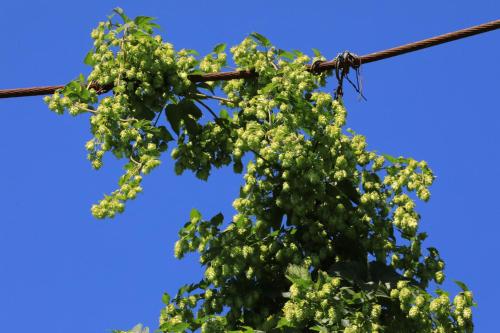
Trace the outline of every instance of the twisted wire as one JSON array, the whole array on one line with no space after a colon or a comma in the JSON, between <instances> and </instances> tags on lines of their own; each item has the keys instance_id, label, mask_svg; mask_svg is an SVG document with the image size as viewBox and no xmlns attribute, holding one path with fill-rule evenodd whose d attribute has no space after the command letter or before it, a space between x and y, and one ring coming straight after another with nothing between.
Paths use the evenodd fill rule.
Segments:
<instances>
[{"instance_id":1,"label":"twisted wire","mask_svg":"<svg viewBox=\"0 0 500 333\"><path fill-rule=\"evenodd\" d=\"M350 66L358 69L361 65L393 57L438 45L460 39L495 30L500 28L500 19L493 21L426 39L396 47L360 56L355 56ZM239 70L235 71L202 74L193 74L188 77L193 82L222 81L236 79L242 79L255 77L259 74L252 70ZM53 94L55 91L64 87L64 85L56 85L52 86L47 86L11 89L6 89L0 90L0 98L5 98L33 96ZM316 73L328 70L336 69L338 65L338 58L329 61L317 62L311 65L307 65L307 69ZM112 87L101 88L95 85L99 94L110 90Z\"/></svg>"}]
</instances>

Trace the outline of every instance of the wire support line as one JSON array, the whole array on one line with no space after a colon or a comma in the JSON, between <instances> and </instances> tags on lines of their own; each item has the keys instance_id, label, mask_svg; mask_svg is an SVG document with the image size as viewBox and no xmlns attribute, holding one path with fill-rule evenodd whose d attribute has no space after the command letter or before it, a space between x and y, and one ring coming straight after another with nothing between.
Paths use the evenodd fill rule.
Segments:
<instances>
[{"instance_id":1,"label":"wire support line","mask_svg":"<svg viewBox=\"0 0 500 333\"><path fill-rule=\"evenodd\" d=\"M415 42L361 56L355 56L355 61L349 65L356 68L364 64L378 61L442 44L460 39L495 30L500 28L500 19L482 24ZM220 72L204 74L193 74L188 77L192 82L223 81L256 77L259 74L252 70L235 70L237 71ZM56 85L52 86L45 86L25 88L5 89L0 89L0 98L7 98L46 95L51 94L60 89L64 88L64 85ZM320 62L312 65L307 65L308 70L318 72L335 69L339 66L338 57L332 60ZM94 86L98 93L108 92L111 87L101 88L94 84Z\"/></svg>"}]
</instances>

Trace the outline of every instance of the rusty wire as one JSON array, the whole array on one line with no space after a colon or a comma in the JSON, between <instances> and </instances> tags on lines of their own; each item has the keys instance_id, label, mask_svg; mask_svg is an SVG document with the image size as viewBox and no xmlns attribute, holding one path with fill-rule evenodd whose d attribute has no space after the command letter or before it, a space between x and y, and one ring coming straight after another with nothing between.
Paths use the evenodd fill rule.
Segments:
<instances>
[{"instance_id":1,"label":"rusty wire","mask_svg":"<svg viewBox=\"0 0 500 333\"><path fill-rule=\"evenodd\" d=\"M411 43L396 47L356 57L350 66L357 69L361 65L397 56L441 44L495 30L500 28L500 19L475 26ZM221 72L205 74L193 74L188 77L193 82L222 81L255 77L259 74L251 70L236 70L238 71ZM55 91L64 87L64 85L56 85L54 86L46 86L25 88L9 89L0 90L0 98L20 97L53 94ZM316 72L337 69L337 58L330 61L326 61L307 66L309 70ZM102 89L96 86L96 90L101 93L110 89Z\"/></svg>"}]
</instances>

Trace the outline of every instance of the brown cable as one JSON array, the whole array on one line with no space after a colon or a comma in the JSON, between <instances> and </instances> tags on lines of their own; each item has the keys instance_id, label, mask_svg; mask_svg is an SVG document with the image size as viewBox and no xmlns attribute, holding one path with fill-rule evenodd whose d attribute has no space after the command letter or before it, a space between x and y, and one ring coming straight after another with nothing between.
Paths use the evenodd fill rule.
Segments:
<instances>
[{"instance_id":1,"label":"brown cable","mask_svg":"<svg viewBox=\"0 0 500 333\"><path fill-rule=\"evenodd\" d=\"M500 19L479 25L449 33L408 44L377 52L357 57L358 63L352 65L358 67L362 64L373 62L389 58L430 47L475 35L498 29L500 28ZM251 70L238 70L240 71L222 72L190 75L189 78L192 82L218 81L255 77L257 73ZM64 87L62 84L55 86L51 86L11 89L6 89L0 90L0 98L5 98L31 96L53 94L55 91ZM337 68L337 60L320 62L314 66L314 71L323 71ZM102 93L108 89L97 89ZM308 65L308 69L311 70L311 65Z\"/></svg>"},{"instance_id":2,"label":"brown cable","mask_svg":"<svg viewBox=\"0 0 500 333\"><path fill-rule=\"evenodd\" d=\"M500 18L499 20L491 21L483 24L441 35L415 42L381 51L380 51L365 55L359 57L359 65L382 60L393 57L441 44L483 33L490 31L495 30L500 28ZM334 69L336 66L336 60L331 60L333 61L324 62L318 65L318 70L325 70Z\"/></svg>"}]
</instances>

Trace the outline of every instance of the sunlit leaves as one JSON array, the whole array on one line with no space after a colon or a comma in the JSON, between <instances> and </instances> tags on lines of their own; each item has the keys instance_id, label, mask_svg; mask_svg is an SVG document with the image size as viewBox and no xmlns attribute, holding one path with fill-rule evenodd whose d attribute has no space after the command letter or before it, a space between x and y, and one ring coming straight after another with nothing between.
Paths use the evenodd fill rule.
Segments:
<instances>
[{"instance_id":1,"label":"sunlit leaves","mask_svg":"<svg viewBox=\"0 0 500 333\"><path fill-rule=\"evenodd\" d=\"M267 38L260 34L256 32L254 32L249 35L256 40L259 44L265 47L271 47L272 45L270 41Z\"/></svg>"},{"instance_id":2,"label":"sunlit leaves","mask_svg":"<svg viewBox=\"0 0 500 333\"><path fill-rule=\"evenodd\" d=\"M226 44L225 43L222 43L218 44L214 47L213 52L216 53L220 53L224 52L226 48Z\"/></svg>"},{"instance_id":3,"label":"sunlit leaves","mask_svg":"<svg viewBox=\"0 0 500 333\"><path fill-rule=\"evenodd\" d=\"M119 180L119 187L91 209L97 218L112 217L124 210L125 203L142 191L142 176L158 166L163 153L172 145L171 155L175 162L175 172L192 171L199 179L207 180L213 168L231 165L236 173L244 173L239 195L233 202L234 216L225 220L221 213L205 220L199 210L193 209L181 230L173 251L177 259L195 251L205 271L199 282L185 284L172 299L167 293L161 298L165 306L160 315L160 330L166 332L201 331L205 333L234 332L302 332L306 331L356 333L365 332L471 332L473 296L464 283L456 282L462 290L451 302L448 293L439 289L433 294L428 287L431 282L442 283L444 279L444 263L435 248L430 247L425 254L421 249L427 234L419 232L420 215L416 211L416 197L427 202L434 177L426 162L368 151L366 137L346 128L347 114L343 102L324 90L326 74L312 74L305 65L323 56L313 48L314 58L296 50L290 52L275 47L262 34L254 33L230 49L234 65L260 74L257 79L192 83L189 76L217 72L226 65L226 44L217 44L211 53L201 58L195 50L177 50L152 33L157 27L152 17L140 16L130 20L118 7L109 21L100 23L92 33L94 48L83 60L93 68L88 78L82 76L46 100L50 108L59 113L89 113L93 137L86 145L92 167L101 168L103 155L108 152L126 160L125 173ZM96 84L114 87L107 95L97 99ZM217 110L208 99L218 100L226 108Z\"/></svg>"}]
</instances>

